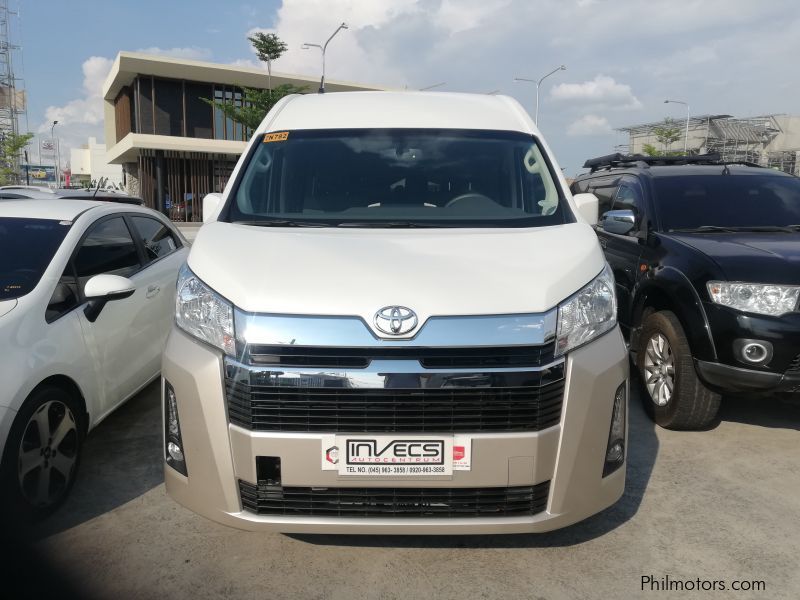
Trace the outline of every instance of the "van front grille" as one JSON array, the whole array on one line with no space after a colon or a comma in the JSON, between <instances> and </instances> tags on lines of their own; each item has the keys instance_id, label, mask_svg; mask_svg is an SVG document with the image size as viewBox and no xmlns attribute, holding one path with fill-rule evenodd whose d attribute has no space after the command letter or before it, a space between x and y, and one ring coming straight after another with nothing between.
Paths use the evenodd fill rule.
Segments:
<instances>
[{"instance_id":1,"label":"van front grille","mask_svg":"<svg viewBox=\"0 0 800 600\"><path fill-rule=\"evenodd\" d=\"M262 377L254 372L249 383L231 378L226 380L226 391L228 414L231 423L255 431L350 433L367 432L440 432L539 431L560 423L564 391L564 371L563 364L542 371L518 373L441 375L437 381L421 382L418 374L397 374L396 387L372 388L343 387L349 382L312 375L286 379L279 371ZM414 378L417 385L438 383L439 387L409 387Z\"/></svg>"},{"instance_id":2,"label":"van front grille","mask_svg":"<svg viewBox=\"0 0 800 600\"><path fill-rule=\"evenodd\" d=\"M447 518L533 516L546 510L549 492L549 481L530 486L482 488L361 488L284 487L262 484L256 485L239 480L240 496L243 510L262 515L339 517L390 517Z\"/></svg>"}]
</instances>

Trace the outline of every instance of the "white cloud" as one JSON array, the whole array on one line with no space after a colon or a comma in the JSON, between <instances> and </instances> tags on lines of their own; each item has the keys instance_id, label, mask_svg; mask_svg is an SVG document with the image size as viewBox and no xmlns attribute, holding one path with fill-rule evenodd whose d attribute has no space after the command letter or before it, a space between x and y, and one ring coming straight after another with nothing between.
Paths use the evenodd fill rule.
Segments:
<instances>
[{"instance_id":1,"label":"white cloud","mask_svg":"<svg viewBox=\"0 0 800 600\"><path fill-rule=\"evenodd\" d=\"M584 136L605 135L611 133L612 130L607 118L591 114L587 114L572 122L567 129L567 135L572 136Z\"/></svg>"},{"instance_id":2,"label":"white cloud","mask_svg":"<svg viewBox=\"0 0 800 600\"><path fill-rule=\"evenodd\" d=\"M613 108L628 109L637 109L642 107L641 103L633 94L629 85L616 82L612 77L600 74L592 80L581 83L564 83L556 85L551 91L551 96L554 100Z\"/></svg>"},{"instance_id":3,"label":"white cloud","mask_svg":"<svg viewBox=\"0 0 800 600\"><path fill-rule=\"evenodd\" d=\"M103 140L103 118L102 85L109 72L113 61L105 57L93 56L84 61L82 65L83 79L81 96L60 106L48 106L45 110L45 120L35 129L39 139L49 138L53 121L59 121L53 132L59 140L61 148L61 162L63 166L69 162L70 148L78 148L87 143L88 136L93 136ZM36 156L36 140L30 146Z\"/></svg>"},{"instance_id":4,"label":"white cloud","mask_svg":"<svg viewBox=\"0 0 800 600\"><path fill-rule=\"evenodd\" d=\"M138 52L148 54L159 55L168 57L195 60L207 60L212 57L212 53L210 49L197 47L175 47L171 48L149 47L136 50Z\"/></svg>"}]
</instances>

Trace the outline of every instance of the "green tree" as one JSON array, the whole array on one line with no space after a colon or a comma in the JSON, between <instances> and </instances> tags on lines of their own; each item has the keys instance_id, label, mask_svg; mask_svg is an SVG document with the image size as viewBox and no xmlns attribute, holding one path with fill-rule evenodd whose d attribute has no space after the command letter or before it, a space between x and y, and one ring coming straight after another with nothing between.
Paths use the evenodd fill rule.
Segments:
<instances>
[{"instance_id":1,"label":"green tree","mask_svg":"<svg viewBox=\"0 0 800 600\"><path fill-rule=\"evenodd\" d=\"M272 90L271 79L271 69L272 61L279 59L285 53L288 48L287 44L281 40L276 34L272 33L266 34L258 31L255 35L248 38L256 52L259 59L267 64L268 76L268 89Z\"/></svg>"},{"instance_id":2,"label":"green tree","mask_svg":"<svg viewBox=\"0 0 800 600\"><path fill-rule=\"evenodd\" d=\"M280 85L273 89L271 83L271 67L272 61L277 60L287 50L287 45L275 34L265 34L260 32L249 38L260 60L267 64L268 76L268 89L244 88L242 106L236 106L231 102L202 99L208 104L220 110L226 117L251 129L256 129L269 111L279 100L288 95L306 93L306 87L287 84Z\"/></svg>"},{"instance_id":3,"label":"green tree","mask_svg":"<svg viewBox=\"0 0 800 600\"><path fill-rule=\"evenodd\" d=\"M663 146L663 154L668 154L669 146L676 141L680 139L682 135L681 129L671 118L665 118L663 123L657 126L653 127L652 132L655 136L657 141Z\"/></svg>"},{"instance_id":4,"label":"green tree","mask_svg":"<svg viewBox=\"0 0 800 600\"><path fill-rule=\"evenodd\" d=\"M0 133L0 185L7 185L17 183L18 175L17 167L18 167L20 153L34 136L30 133L23 134L5 133Z\"/></svg>"}]
</instances>

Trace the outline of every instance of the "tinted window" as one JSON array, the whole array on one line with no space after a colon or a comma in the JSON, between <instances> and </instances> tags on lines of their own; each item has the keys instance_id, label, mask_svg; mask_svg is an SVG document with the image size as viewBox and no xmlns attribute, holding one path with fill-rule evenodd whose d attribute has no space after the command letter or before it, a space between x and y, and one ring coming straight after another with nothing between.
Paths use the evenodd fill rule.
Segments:
<instances>
[{"instance_id":1,"label":"tinted window","mask_svg":"<svg viewBox=\"0 0 800 600\"><path fill-rule=\"evenodd\" d=\"M597 196L599 202L598 211L598 215L601 216L606 212L612 209L613 199L617 186L618 178L599 178L591 181L589 185L589 191Z\"/></svg>"},{"instance_id":2,"label":"tinted window","mask_svg":"<svg viewBox=\"0 0 800 600\"><path fill-rule=\"evenodd\" d=\"M71 222L51 220L0 217L0 301L24 296L34 289L70 228Z\"/></svg>"},{"instance_id":3,"label":"tinted window","mask_svg":"<svg viewBox=\"0 0 800 600\"><path fill-rule=\"evenodd\" d=\"M800 178L767 174L759 175L697 175L654 178L655 194L662 228L666 230L695 228L707 225L729 227L751 227L800 225Z\"/></svg>"},{"instance_id":4,"label":"tinted window","mask_svg":"<svg viewBox=\"0 0 800 600\"><path fill-rule=\"evenodd\" d=\"M563 202L540 147L532 137L511 132L395 129L381 130L295 131L267 135L256 147L246 166L227 217L231 221L277 221L328 225L403 226L514 226L523 227L558 224L574 220Z\"/></svg>"},{"instance_id":5,"label":"tinted window","mask_svg":"<svg viewBox=\"0 0 800 600\"><path fill-rule=\"evenodd\" d=\"M114 217L95 225L82 243L75 259L75 266L82 291L87 279L92 276L103 273L124 276L129 276L139 269L140 265L138 252L130 233L122 217Z\"/></svg>"},{"instance_id":6,"label":"tinted window","mask_svg":"<svg viewBox=\"0 0 800 600\"><path fill-rule=\"evenodd\" d=\"M641 215L643 201L641 188L635 179L625 178L621 184L617 189L613 204L613 210L630 210L637 216Z\"/></svg>"},{"instance_id":7,"label":"tinted window","mask_svg":"<svg viewBox=\"0 0 800 600\"><path fill-rule=\"evenodd\" d=\"M169 228L157 219L146 217L132 217L131 219L145 248L148 262L167 255L177 249L178 246Z\"/></svg>"}]
</instances>

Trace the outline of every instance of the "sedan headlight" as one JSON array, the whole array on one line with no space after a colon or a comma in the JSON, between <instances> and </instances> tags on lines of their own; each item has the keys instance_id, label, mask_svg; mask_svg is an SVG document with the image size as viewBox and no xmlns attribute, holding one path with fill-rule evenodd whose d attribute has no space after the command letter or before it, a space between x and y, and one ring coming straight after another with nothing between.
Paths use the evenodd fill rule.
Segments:
<instances>
[{"instance_id":1,"label":"sedan headlight","mask_svg":"<svg viewBox=\"0 0 800 600\"><path fill-rule=\"evenodd\" d=\"M176 304L176 325L188 334L222 350L230 356L235 356L235 342L233 309L232 305L207 286L184 264L180 271L177 283Z\"/></svg>"},{"instance_id":2,"label":"sedan headlight","mask_svg":"<svg viewBox=\"0 0 800 600\"><path fill-rule=\"evenodd\" d=\"M708 281L707 287L711 300L715 303L730 307L745 312L773 316L779 316L796 310L800 296L800 286L792 286L765 284L755 284L738 282Z\"/></svg>"},{"instance_id":3,"label":"sedan headlight","mask_svg":"<svg viewBox=\"0 0 800 600\"><path fill-rule=\"evenodd\" d=\"M592 281L558 307L558 315L556 355L561 355L590 341L613 328L617 322L617 307L614 276L607 263L602 272Z\"/></svg>"}]
</instances>

